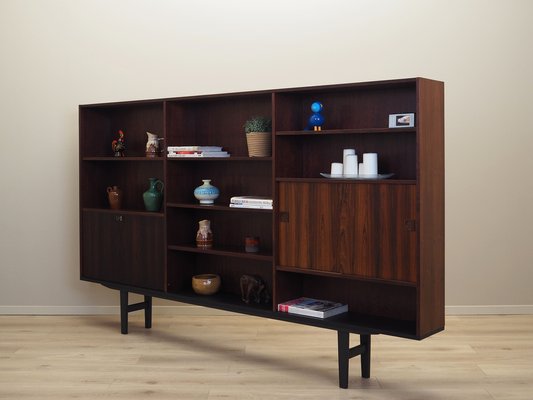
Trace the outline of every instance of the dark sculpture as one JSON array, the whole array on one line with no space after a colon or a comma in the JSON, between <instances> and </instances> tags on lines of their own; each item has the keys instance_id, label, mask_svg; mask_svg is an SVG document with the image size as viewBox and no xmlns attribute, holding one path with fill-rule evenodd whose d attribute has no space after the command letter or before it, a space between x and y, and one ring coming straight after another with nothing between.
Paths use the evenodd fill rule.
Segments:
<instances>
[{"instance_id":1,"label":"dark sculpture","mask_svg":"<svg viewBox=\"0 0 533 400\"><path fill-rule=\"evenodd\" d=\"M264 282L261 278L257 276L247 275L242 275L240 279L240 284L242 299L247 305L252 301L259 304L262 303L269 303L271 298L269 293Z\"/></svg>"},{"instance_id":2,"label":"dark sculpture","mask_svg":"<svg viewBox=\"0 0 533 400\"><path fill-rule=\"evenodd\" d=\"M122 130L118 131L119 138L115 140L112 141L112 148L115 157L124 157L125 155L125 148L126 150L124 134Z\"/></svg>"}]
</instances>

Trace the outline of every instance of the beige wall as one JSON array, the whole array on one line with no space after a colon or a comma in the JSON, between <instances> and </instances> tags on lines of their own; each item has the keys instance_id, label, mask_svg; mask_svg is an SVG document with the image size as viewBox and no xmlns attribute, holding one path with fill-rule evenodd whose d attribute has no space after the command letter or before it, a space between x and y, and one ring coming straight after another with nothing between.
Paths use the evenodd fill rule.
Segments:
<instances>
[{"instance_id":1,"label":"beige wall","mask_svg":"<svg viewBox=\"0 0 533 400\"><path fill-rule=\"evenodd\" d=\"M0 128L2 139L0 162L1 207L0 212L0 312L99 312L119 303L115 292L78 280L78 213L77 104L88 103L422 76L446 81L446 303L451 311L508 312L533 310L533 110L532 1L443 0L439 1L254 1L100 0L0 0Z\"/></svg>"}]
</instances>

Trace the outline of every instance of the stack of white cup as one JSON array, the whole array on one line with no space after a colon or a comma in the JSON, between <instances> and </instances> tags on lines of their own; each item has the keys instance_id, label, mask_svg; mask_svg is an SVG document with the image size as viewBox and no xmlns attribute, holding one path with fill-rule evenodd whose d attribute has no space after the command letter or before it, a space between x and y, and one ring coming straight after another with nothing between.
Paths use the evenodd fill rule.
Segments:
<instances>
[{"instance_id":1,"label":"stack of white cup","mask_svg":"<svg viewBox=\"0 0 533 400\"><path fill-rule=\"evenodd\" d=\"M331 163L331 176L344 176L349 177L378 175L378 161L377 153L363 153L363 163L358 163L358 157L354 149L343 149L343 163Z\"/></svg>"}]
</instances>

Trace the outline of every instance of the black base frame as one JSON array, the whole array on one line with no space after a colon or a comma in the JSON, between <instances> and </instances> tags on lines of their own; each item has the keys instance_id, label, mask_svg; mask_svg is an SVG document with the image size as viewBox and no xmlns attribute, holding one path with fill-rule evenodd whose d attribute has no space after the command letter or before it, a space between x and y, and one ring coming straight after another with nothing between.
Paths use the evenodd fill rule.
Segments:
<instances>
[{"instance_id":1,"label":"black base frame","mask_svg":"<svg viewBox=\"0 0 533 400\"><path fill-rule=\"evenodd\" d=\"M354 347L350 348L350 332L345 330L337 330L338 338L338 354L339 388L348 388L349 364L350 359L357 356L361 356L361 374L363 378L370 378L371 348L371 334L368 333L360 334L360 344ZM120 302L121 334L128 334L128 314L135 311L144 310L145 322L145 328L150 329L152 326L152 296L144 294L144 301L130 305L128 302L128 296L129 292L127 288L120 288Z\"/></svg>"}]
</instances>

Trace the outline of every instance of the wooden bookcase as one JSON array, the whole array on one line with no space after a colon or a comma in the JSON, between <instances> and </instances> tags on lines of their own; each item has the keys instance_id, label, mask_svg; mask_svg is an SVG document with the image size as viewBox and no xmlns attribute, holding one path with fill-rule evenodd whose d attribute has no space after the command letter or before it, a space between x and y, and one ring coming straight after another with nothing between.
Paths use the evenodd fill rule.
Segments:
<instances>
[{"instance_id":1,"label":"wooden bookcase","mask_svg":"<svg viewBox=\"0 0 533 400\"><path fill-rule=\"evenodd\" d=\"M151 300L152 296L337 330L339 334L339 376L341 388L347 386L348 358L361 354L362 376L370 375L370 334L384 334L421 339L444 329L444 83L422 78L400 80L91 105L80 105L80 195L81 279L100 283L121 292L122 333L127 333L127 312L145 308L147 327L151 326ZM329 171L330 162L341 161L343 148L355 148L359 155L371 151L379 154L379 173L395 173L390 179L374 180L325 179L319 173ZM146 130L165 138L165 145L219 145L231 153L231 158L145 158ZM322 320L276 312L278 303L302 296L332 300L348 304L349 313ZM242 124L254 115L271 116L273 123L273 157L249 158ZM247 305L241 301L239 281L242 274L257 275L265 281L272 296L271 304ZM151 176L165 182L164 205L159 213L145 212L142 197ZM191 276L201 273L218 273L222 279L221 293L207 297L194 294L191 287ZM274 199L274 210L235 209L228 206L232 195L262 195ZM208 178L222 192L213 206L199 206L192 190ZM197 249L194 239L200 219L210 219L215 241L212 250ZM311 113L310 104L317 99L323 103L325 122L320 132L303 130ZM388 128L388 114L415 113L414 128ZM117 185L125 192L122 210L109 210L106 187ZM120 128L126 135L126 158L114 158L110 144ZM245 253L244 236L260 236L261 252ZM146 301L129 306L127 296L129 292L144 294ZM348 333L361 334L361 344L350 350Z\"/></svg>"}]
</instances>

